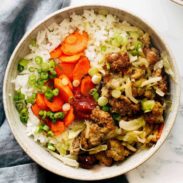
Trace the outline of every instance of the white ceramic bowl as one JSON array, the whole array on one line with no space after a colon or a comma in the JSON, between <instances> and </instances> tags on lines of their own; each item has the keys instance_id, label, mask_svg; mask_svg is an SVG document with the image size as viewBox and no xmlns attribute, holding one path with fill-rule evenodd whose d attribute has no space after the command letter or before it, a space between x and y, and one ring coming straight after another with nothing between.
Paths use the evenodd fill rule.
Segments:
<instances>
[{"instance_id":1,"label":"white ceramic bowl","mask_svg":"<svg viewBox=\"0 0 183 183\"><path fill-rule=\"evenodd\" d=\"M103 6L95 5L88 5L86 6L70 7L58 11L50 15L40 22L30 31L26 33L17 46L12 55L9 61L6 72L4 80L3 97L5 111L9 124L14 135L16 139L20 145L24 150L33 160L46 169L56 174L70 178L84 180L97 180L109 178L119 175L123 174L135 168L144 162L154 154L159 148L163 143L167 137L174 123L176 116L178 108L179 102L180 90L179 86L180 82L176 65L175 61L166 45L162 39L158 35L156 31L147 23L140 18L133 14L123 10L112 7ZM175 74L175 78L176 82L171 81L171 86L170 88L172 104L172 111L166 115L166 121L164 129L160 139L153 147L148 150L143 151L132 156L123 162L117 165L110 167L99 166L91 170L86 170L80 168L76 169L65 165L51 155L38 144L34 142L32 138L28 137L25 132L25 127L20 121L16 110L13 101L13 97L8 94L13 93L14 87L11 81L17 74L16 65L17 67L17 61L28 53L28 44L32 38L36 36L37 32L43 29L49 25L54 22L61 22L65 18L69 16L72 12L81 13L86 9L93 9L96 11L104 9L113 14L117 16L122 20L126 20L130 23L134 25L139 27L150 34L156 47L161 51L165 51L168 56Z\"/></svg>"}]
</instances>

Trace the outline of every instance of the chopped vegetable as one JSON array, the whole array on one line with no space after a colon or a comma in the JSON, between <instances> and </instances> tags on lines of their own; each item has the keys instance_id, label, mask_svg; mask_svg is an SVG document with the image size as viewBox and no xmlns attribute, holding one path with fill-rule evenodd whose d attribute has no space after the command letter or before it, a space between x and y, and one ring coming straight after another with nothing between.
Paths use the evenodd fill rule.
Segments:
<instances>
[{"instance_id":1,"label":"chopped vegetable","mask_svg":"<svg viewBox=\"0 0 183 183\"><path fill-rule=\"evenodd\" d=\"M144 112L145 113L152 111L153 108L155 104L155 101L153 100L142 100L141 105L142 103L142 109Z\"/></svg>"},{"instance_id":2,"label":"chopped vegetable","mask_svg":"<svg viewBox=\"0 0 183 183\"><path fill-rule=\"evenodd\" d=\"M39 115L39 113L41 110L37 104L36 103L32 105L31 108L33 113L38 117Z\"/></svg>"},{"instance_id":3,"label":"chopped vegetable","mask_svg":"<svg viewBox=\"0 0 183 183\"><path fill-rule=\"evenodd\" d=\"M84 53L78 53L80 54L72 55L73 56L62 55L59 57L60 61L67 63L76 63L80 58L83 54Z\"/></svg>"},{"instance_id":4,"label":"chopped vegetable","mask_svg":"<svg viewBox=\"0 0 183 183\"><path fill-rule=\"evenodd\" d=\"M57 65L56 64L55 70L58 76L62 75L63 74L67 76L72 82L73 78L73 71L75 67L75 62L74 64L72 63L62 63L64 62L60 63Z\"/></svg>"},{"instance_id":5,"label":"chopped vegetable","mask_svg":"<svg viewBox=\"0 0 183 183\"><path fill-rule=\"evenodd\" d=\"M50 128L51 130L54 134L55 135L57 136L64 132L65 128L64 122L60 121L55 122L57 123L50 123Z\"/></svg>"},{"instance_id":6,"label":"chopped vegetable","mask_svg":"<svg viewBox=\"0 0 183 183\"><path fill-rule=\"evenodd\" d=\"M29 61L25 59L20 59L20 61L18 63L17 69L20 73L21 72L27 67Z\"/></svg>"},{"instance_id":7,"label":"chopped vegetable","mask_svg":"<svg viewBox=\"0 0 183 183\"><path fill-rule=\"evenodd\" d=\"M60 57L62 53L61 46L58 46L56 49L51 52L50 53L50 57L53 58L59 58Z\"/></svg>"},{"instance_id":8,"label":"chopped vegetable","mask_svg":"<svg viewBox=\"0 0 183 183\"><path fill-rule=\"evenodd\" d=\"M41 110L46 110L47 108L47 106L44 99L44 95L39 93L36 95L36 103Z\"/></svg>"},{"instance_id":9,"label":"chopped vegetable","mask_svg":"<svg viewBox=\"0 0 183 183\"><path fill-rule=\"evenodd\" d=\"M65 86L62 84L62 80L58 78L55 78L54 81L54 86L59 89L61 98L66 102L68 102L71 97L73 97L73 95L72 90L68 87L70 86Z\"/></svg>"},{"instance_id":10,"label":"chopped vegetable","mask_svg":"<svg viewBox=\"0 0 183 183\"><path fill-rule=\"evenodd\" d=\"M145 85L155 84L163 78L161 77L152 77L142 83L141 86L142 87L147 86Z\"/></svg>"},{"instance_id":11,"label":"chopped vegetable","mask_svg":"<svg viewBox=\"0 0 183 183\"><path fill-rule=\"evenodd\" d=\"M88 72L90 76L93 76L99 72L97 68L95 67L91 67L93 68L90 68Z\"/></svg>"},{"instance_id":12,"label":"chopped vegetable","mask_svg":"<svg viewBox=\"0 0 183 183\"><path fill-rule=\"evenodd\" d=\"M43 61L42 57L38 56L36 56L35 59L36 64L41 65Z\"/></svg>"},{"instance_id":13,"label":"chopped vegetable","mask_svg":"<svg viewBox=\"0 0 183 183\"><path fill-rule=\"evenodd\" d=\"M98 74L94 74L92 77L92 82L95 84L99 84L100 83L102 78L101 74L97 73Z\"/></svg>"},{"instance_id":14,"label":"chopped vegetable","mask_svg":"<svg viewBox=\"0 0 183 183\"><path fill-rule=\"evenodd\" d=\"M62 110L65 112L70 110L71 106L69 103L65 103L62 107Z\"/></svg>"},{"instance_id":15,"label":"chopped vegetable","mask_svg":"<svg viewBox=\"0 0 183 183\"><path fill-rule=\"evenodd\" d=\"M69 126L74 120L75 118L74 114L74 110L72 106L64 119L64 122L65 126Z\"/></svg>"},{"instance_id":16,"label":"chopped vegetable","mask_svg":"<svg viewBox=\"0 0 183 183\"><path fill-rule=\"evenodd\" d=\"M60 78L62 80L62 84L65 85L69 86L69 87L72 91L73 87L72 84L68 77L65 75L63 74L59 76L59 80Z\"/></svg>"},{"instance_id":17,"label":"chopped vegetable","mask_svg":"<svg viewBox=\"0 0 183 183\"><path fill-rule=\"evenodd\" d=\"M57 96L53 97L52 101L50 101L45 97L44 96L44 100L47 106L51 111L56 112L61 110L62 108L63 102L61 98L59 97L61 96Z\"/></svg>"},{"instance_id":18,"label":"chopped vegetable","mask_svg":"<svg viewBox=\"0 0 183 183\"><path fill-rule=\"evenodd\" d=\"M98 98L98 105L100 106L104 106L108 103L108 99L106 97L102 96Z\"/></svg>"},{"instance_id":19,"label":"chopped vegetable","mask_svg":"<svg viewBox=\"0 0 183 183\"><path fill-rule=\"evenodd\" d=\"M90 90L94 88L94 84L92 83L91 78L90 76L87 76L83 78L81 84L81 94L83 94L85 96L89 96L90 92Z\"/></svg>"},{"instance_id":20,"label":"chopped vegetable","mask_svg":"<svg viewBox=\"0 0 183 183\"><path fill-rule=\"evenodd\" d=\"M88 72L90 67L90 62L87 57L81 57L79 61L77 63L73 71L73 80L78 80L80 81L84 75L85 76Z\"/></svg>"},{"instance_id":21,"label":"chopped vegetable","mask_svg":"<svg viewBox=\"0 0 183 183\"><path fill-rule=\"evenodd\" d=\"M88 42L88 38L89 40L88 34L85 32L84 31L81 35L79 32L75 32L66 37L62 44L61 48L62 50L65 55L74 55L82 52L86 49Z\"/></svg>"},{"instance_id":22,"label":"chopped vegetable","mask_svg":"<svg viewBox=\"0 0 183 183\"><path fill-rule=\"evenodd\" d=\"M111 92L112 96L112 97L117 98L119 98L121 95L121 91L119 90L112 90L112 94Z\"/></svg>"},{"instance_id":23,"label":"chopped vegetable","mask_svg":"<svg viewBox=\"0 0 183 183\"><path fill-rule=\"evenodd\" d=\"M121 120L119 123L120 128L121 128L127 131L132 131L137 130L145 125L145 120L141 117L136 119L128 121Z\"/></svg>"}]
</instances>

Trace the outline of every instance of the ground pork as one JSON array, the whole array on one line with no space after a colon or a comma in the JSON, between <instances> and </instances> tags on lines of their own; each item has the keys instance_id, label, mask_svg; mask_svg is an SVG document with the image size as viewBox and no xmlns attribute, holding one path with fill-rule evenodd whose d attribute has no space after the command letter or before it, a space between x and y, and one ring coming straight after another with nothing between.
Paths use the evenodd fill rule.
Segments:
<instances>
[{"instance_id":1,"label":"ground pork","mask_svg":"<svg viewBox=\"0 0 183 183\"><path fill-rule=\"evenodd\" d=\"M150 65L154 65L158 60L159 62L160 57L158 52L159 51L154 48L152 48L150 49L148 48L144 50L145 52L146 59L147 59Z\"/></svg>"},{"instance_id":2,"label":"ground pork","mask_svg":"<svg viewBox=\"0 0 183 183\"><path fill-rule=\"evenodd\" d=\"M130 116L139 112L140 110L140 104L135 104L131 102L128 98L122 95L121 96L121 97L117 99L113 98L112 97L109 101L110 106L111 105L113 113L114 112L120 113L121 116Z\"/></svg>"},{"instance_id":3,"label":"ground pork","mask_svg":"<svg viewBox=\"0 0 183 183\"><path fill-rule=\"evenodd\" d=\"M121 161L125 159L125 156L126 158L129 154L129 151L126 149L125 148L121 143L119 140L114 139L110 139L108 142L108 151L107 149L106 154L108 158L112 158L115 161Z\"/></svg>"},{"instance_id":4,"label":"ground pork","mask_svg":"<svg viewBox=\"0 0 183 183\"><path fill-rule=\"evenodd\" d=\"M124 68L125 69L128 68L130 66L130 62L129 57L127 53L122 54L118 53L112 53L108 55L107 55L106 59L109 64L110 64L110 70L113 72L122 72Z\"/></svg>"},{"instance_id":5,"label":"ground pork","mask_svg":"<svg viewBox=\"0 0 183 183\"><path fill-rule=\"evenodd\" d=\"M145 114L145 120L146 122L151 124L156 123L160 123L164 122L163 113L163 107L160 102L156 102L151 112Z\"/></svg>"},{"instance_id":6,"label":"ground pork","mask_svg":"<svg viewBox=\"0 0 183 183\"><path fill-rule=\"evenodd\" d=\"M113 162L113 159L109 157L107 157L106 152L101 152L96 154L96 158L100 163L105 165L106 166L111 166Z\"/></svg>"}]
</instances>

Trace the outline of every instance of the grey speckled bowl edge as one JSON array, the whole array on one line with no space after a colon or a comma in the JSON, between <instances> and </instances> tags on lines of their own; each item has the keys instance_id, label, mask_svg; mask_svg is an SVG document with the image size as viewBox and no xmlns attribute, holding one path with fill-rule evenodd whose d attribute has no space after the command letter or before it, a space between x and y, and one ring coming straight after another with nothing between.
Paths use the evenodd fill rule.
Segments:
<instances>
[{"instance_id":1,"label":"grey speckled bowl edge","mask_svg":"<svg viewBox=\"0 0 183 183\"><path fill-rule=\"evenodd\" d=\"M172 54L166 43L160 38L159 33L151 26L145 21L133 14L126 10L118 9L117 7L105 6L96 4L94 5L78 6L66 8L58 11L50 15L40 22L33 28L25 34L15 49L9 61L6 71L4 79L3 92L3 99L4 107L7 119L9 123L11 129L17 141L23 149L33 160L46 169L50 171L59 175L74 179L85 180L98 180L105 179L120 175L125 173L135 168L140 165L148 159L158 150L165 140L170 132L176 119L176 115L178 110L180 94L180 80L176 63ZM13 85L10 81L17 75L16 67L18 59L28 53L28 44L31 39L35 37L38 31L45 28L51 23L55 21L60 22L64 18L68 17L73 12L81 13L85 9L93 9L97 11L101 9L105 9L109 12L113 14L118 16L122 20L127 20L128 22L141 28L145 31L150 33L154 43L161 51L165 51L169 58L173 69L175 74L175 78L176 82L171 80L171 88L172 110L167 115L166 120L166 124L161 137L155 146L154 146L148 150L145 150L132 156L125 161L118 165L115 165L111 167L106 167L98 166L91 170L85 170L80 168L76 169L65 165L61 162L53 157L44 149L38 144L34 142L32 138L28 137L25 132L25 127L20 121L17 113L13 103Z\"/></svg>"}]
</instances>

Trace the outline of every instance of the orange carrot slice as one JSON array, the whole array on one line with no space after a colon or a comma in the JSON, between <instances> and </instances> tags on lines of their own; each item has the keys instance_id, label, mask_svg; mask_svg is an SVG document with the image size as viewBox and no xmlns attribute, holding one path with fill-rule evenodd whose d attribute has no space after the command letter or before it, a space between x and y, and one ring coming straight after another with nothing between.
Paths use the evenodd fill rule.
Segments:
<instances>
[{"instance_id":1,"label":"orange carrot slice","mask_svg":"<svg viewBox=\"0 0 183 183\"><path fill-rule=\"evenodd\" d=\"M83 52L87 47L88 42L89 38L87 33L85 32L82 33L82 34L76 31L76 32L73 33L66 37L61 47L62 50L65 55L73 55Z\"/></svg>"},{"instance_id":2,"label":"orange carrot slice","mask_svg":"<svg viewBox=\"0 0 183 183\"><path fill-rule=\"evenodd\" d=\"M66 102L68 102L71 97L73 97L73 95L72 91L69 87L69 86L66 85L65 87L62 83L62 80L58 78L55 78L54 81L54 85L56 89L57 87L60 91L60 95L62 99Z\"/></svg>"},{"instance_id":3,"label":"orange carrot slice","mask_svg":"<svg viewBox=\"0 0 183 183\"><path fill-rule=\"evenodd\" d=\"M61 110L62 108L63 103L62 99L58 96L54 96L56 97L53 97L52 101L50 101L45 97L44 96L44 100L49 109L53 112L56 112Z\"/></svg>"},{"instance_id":4,"label":"orange carrot slice","mask_svg":"<svg viewBox=\"0 0 183 183\"><path fill-rule=\"evenodd\" d=\"M33 113L38 117L39 115L39 113L41 110L37 104L36 103L32 105L31 108Z\"/></svg>"},{"instance_id":5,"label":"orange carrot slice","mask_svg":"<svg viewBox=\"0 0 183 183\"><path fill-rule=\"evenodd\" d=\"M63 74L59 76L59 79L63 80L62 81L62 83L67 82L69 83L65 85L69 86L69 87L72 91L73 87L72 84L68 77L65 75Z\"/></svg>"},{"instance_id":6,"label":"orange carrot slice","mask_svg":"<svg viewBox=\"0 0 183 183\"><path fill-rule=\"evenodd\" d=\"M58 76L60 76L62 74L66 75L72 82L73 76L73 71L75 67L75 63L70 64L72 63L59 63L55 68L55 70Z\"/></svg>"},{"instance_id":7,"label":"orange carrot slice","mask_svg":"<svg viewBox=\"0 0 183 183\"><path fill-rule=\"evenodd\" d=\"M50 57L52 58L56 58L60 57L62 53L61 46L58 46L56 49L51 52L50 53Z\"/></svg>"},{"instance_id":8,"label":"orange carrot slice","mask_svg":"<svg viewBox=\"0 0 183 183\"><path fill-rule=\"evenodd\" d=\"M72 106L71 108L64 119L64 122L65 126L68 126L73 122L75 118L74 114L74 110Z\"/></svg>"},{"instance_id":9,"label":"orange carrot slice","mask_svg":"<svg viewBox=\"0 0 183 183\"><path fill-rule=\"evenodd\" d=\"M50 124L49 127L50 127L52 132L57 136L61 134L63 131L64 133L65 127L64 122L60 121L55 122L57 123L48 123Z\"/></svg>"},{"instance_id":10,"label":"orange carrot slice","mask_svg":"<svg viewBox=\"0 0 183 183\"><path fill-rule=\"evenodd\" d=\"M46 110L47 108L47 106L44 100L44 95L39 93L36 95L36 103L41 110Z\"/></svg>"},{"instance_id":11,"label":"orange carrot slice","mask_svg":"<svg viewBox=\"0 0 183 183\"><path fill-rule=\"evenodd\" d=\"M81 94L83 94L85 96L89 96L90 90L93 89L95 85L93 83L90 76L87 76L83 78L81 84Z\"/></svg>"},{"instance_id":12,"label":"orange carrot slice","mask_svg":"<svg viewBox=\"0 0 183 183\"><path fill-rule=\"evenodd\" d=\"M81 80L83 76L87 74L90 67L90 62L87 57L83 56L84 57L81 57L79 61L77 63L73 71L73 80L79 80L79 81Z\"/></svg>"},{"instance_id":13,"label":"orange carrot slice","mask_svg":"<svg viewBox=\"0 0 183 183\"><path fill-rule=\"evenodd\" d=\"M82 54L83 56L83 53L78 53L80 54L72 55L73 56L62 55L59 57L60 61L67 63L76 63L78 61Z\"/></svg>"}]
</instances>

